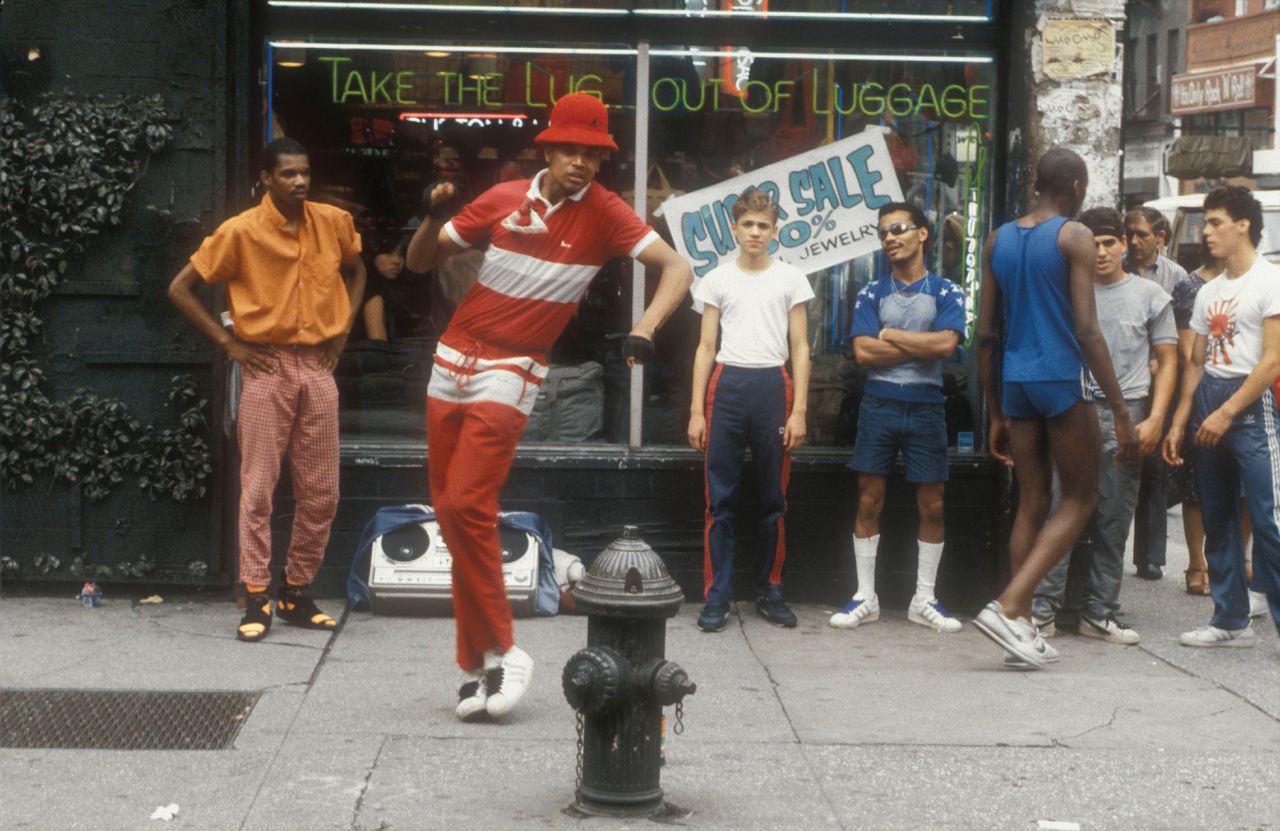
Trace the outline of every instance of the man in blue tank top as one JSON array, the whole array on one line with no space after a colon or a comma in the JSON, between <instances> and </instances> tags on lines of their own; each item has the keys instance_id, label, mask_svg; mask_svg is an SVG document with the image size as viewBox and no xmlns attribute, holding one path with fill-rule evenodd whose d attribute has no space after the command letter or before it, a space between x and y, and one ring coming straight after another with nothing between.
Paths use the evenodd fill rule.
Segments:
<instances>
[{"instance_id":1,"label":"man in blue tank top","mask_svg":"<svg viewBox=\"0 0 1280 831\"><path fill-rule=\"evenodd\" d=\"M973 624L1010 654L1009 665L1036 669L1058 658L1031 622L1031 604L1036 586L1070 549L1095 509L1101 446L1099 422L1092 403L1085 399L1083 368L1087 365L1113 410L1118 462L1138 457L1136 435L1096 316L1094 286L1096 253L1093 232L1071 219L1082 205L1088 181L1087 165L1074 151L1056 147L1043 154L1036 168L1037 205L1030 213L993 231L986 240L978 325L979 373L986 399L990 425L988 447L993 456L1016 470L1019 500L1010 540L1011 580L1003 593L976 616ZM1050 516L1052 473L1057 469L1063 499Z\"/></svg>"}]
</instances>

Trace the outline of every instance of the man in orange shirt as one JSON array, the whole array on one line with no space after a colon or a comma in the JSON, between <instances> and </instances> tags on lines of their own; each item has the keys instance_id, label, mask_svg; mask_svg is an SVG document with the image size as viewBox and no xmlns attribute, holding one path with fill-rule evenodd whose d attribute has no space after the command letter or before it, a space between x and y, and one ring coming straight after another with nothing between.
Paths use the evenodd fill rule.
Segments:
<instances>
[{"instance_id":1,"label":"man in orange shirt","mask_svg":"<svg viewBox=\"0 0 1280 831\"><path fill-rule=\"evenodd\" d=\"M282 458L288 452L296 505L290 547L275 612L286 623L317 629L334 629L336 621L318 609L307 590L322 561L338 499L339 465L338 393L331 373L344 347L363 292L366 272L359 256L361 245L350 214L337 207L306 201L311 177L307 151L299 142L283 137L266 145L260 179L267 192L260 204L224 222L199 248L173 280L167 295L179 310L245 370L237 424L241 456L239 528L240 574L249 602L236 634L242 641L261 641L271 625L270 572L270 513ZM195 294L201 283L225 283L235 334L223 329Z\"/></svg>"}]
</instances>

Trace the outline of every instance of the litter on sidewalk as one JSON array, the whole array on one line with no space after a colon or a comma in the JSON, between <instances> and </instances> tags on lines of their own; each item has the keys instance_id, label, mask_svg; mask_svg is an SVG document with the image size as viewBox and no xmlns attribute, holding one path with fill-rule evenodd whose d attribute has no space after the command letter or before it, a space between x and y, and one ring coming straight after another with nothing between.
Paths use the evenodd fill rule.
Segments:
<instances>
[{"instance_id":1,"label":"litter on sidewalk","mask_svg":"<svg viewBox=\"0 0 1280 831\"><path fill-rule=\"evenodd\" d=\"M169 821L176 817L179 811L179 807L177 803L172 803L166 806L160 806L155 809L150 816L150 819L155 820Z\"/></svg>"}]
</instances>

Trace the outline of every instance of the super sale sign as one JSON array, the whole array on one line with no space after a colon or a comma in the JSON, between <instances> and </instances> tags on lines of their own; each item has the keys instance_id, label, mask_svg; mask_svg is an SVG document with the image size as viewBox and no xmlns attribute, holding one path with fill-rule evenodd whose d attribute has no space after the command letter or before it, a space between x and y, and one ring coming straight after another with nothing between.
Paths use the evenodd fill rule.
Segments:
<instances>
[{"instance_id":1,"label":"super sale sign","mask_svg":"<svg viewBox=\"0 0 1280 831\"><path fill-rule=\"evenodd\" d=\"M877 210L886 203L903 200L902 193L882 131L874 127L857 134L692 193L670 198L661 206L680 254L690 261L698 279L723 262L736 258L736 243L732 234L732 207L743 190L753 185L768 193L780 207L777 239L771 244L770 254L810 274L879 249Z\"/></svg>"}]
</instances>

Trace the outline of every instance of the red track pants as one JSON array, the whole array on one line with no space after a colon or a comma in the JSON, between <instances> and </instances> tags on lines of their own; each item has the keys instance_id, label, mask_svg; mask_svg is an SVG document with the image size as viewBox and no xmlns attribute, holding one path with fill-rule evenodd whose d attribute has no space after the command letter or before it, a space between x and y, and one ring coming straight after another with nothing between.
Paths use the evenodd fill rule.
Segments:
<instances>
[{"instance_id":1,"label":"red track pants","mask_svg":"<svg viewBox=\"0 0 1280 831\"><path fill-rule=\"evenodd\" d=\"M481 669L486 650L506 651L513 645L512 615L504 584L498 528L499 494L505 482L546 366L530 358L491 360L478 356L478 346L464 355L440 343L427 400L428 467L432 505L451 556L453 601L457 632L457 662L463 670Z\"/></svg>"}]
</instances>

